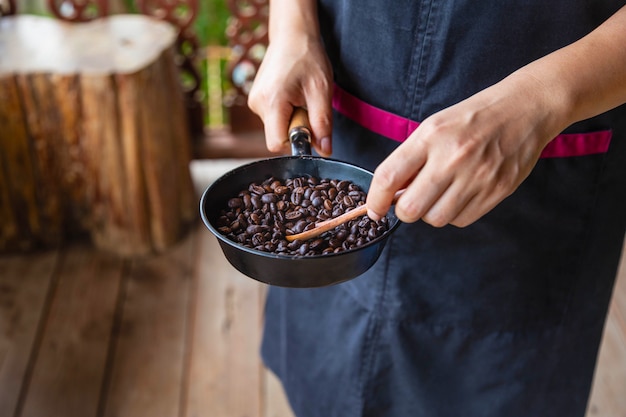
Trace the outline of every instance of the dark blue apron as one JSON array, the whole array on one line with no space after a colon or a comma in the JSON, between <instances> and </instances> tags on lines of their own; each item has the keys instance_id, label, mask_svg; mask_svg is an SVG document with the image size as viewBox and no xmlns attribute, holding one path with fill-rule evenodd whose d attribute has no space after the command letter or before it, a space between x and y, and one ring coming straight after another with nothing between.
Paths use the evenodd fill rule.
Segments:
<instances>
[{"instance_id":1,"label":"dark blue apron","mask_svg":"<svg viewBox=\"0 0 626 417\"><path fill-rule=\"evenodd\" d=\"M268 296L262 352L265 363L279 376L297 417L584 417L597 354L626 228L626 108L622 107L570 127L566 133L612 132L607 151L568 155L546 154L515 193L479 221L466 228L433 228L421 222L401 225L372 269L354 280L330 287L310 290L271 288ZM339 87L368 105L416 122L494 83L525 64L585 35L616 11L625 2L596 0L476 1L327 1L320 2L321 26ZM399 143L360 125L339 108L334 117L334 156L373 170Z\"/></svg>"}]
</instances>

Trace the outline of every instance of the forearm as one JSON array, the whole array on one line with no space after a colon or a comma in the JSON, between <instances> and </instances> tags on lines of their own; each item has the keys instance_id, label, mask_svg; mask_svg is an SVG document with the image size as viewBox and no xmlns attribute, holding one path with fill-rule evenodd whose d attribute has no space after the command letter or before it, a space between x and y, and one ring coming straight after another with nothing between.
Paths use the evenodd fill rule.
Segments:
<instances>
[{"instance_id":1,"label":"forearm","mask_svg":"<svg viewBox=\"0 0 626 417\"><path fill-rule=\"evenodd\" d=\"M270 42L265 56L257 74L248 98L249 107L264 121L267 146L272 152L284 152L288 150L287 129L295 107L304 107L308 109L310 123L313 136L313 146L322 156L329 156L332 151L331 143L332 121L331 99L332 93L332 70L321 41L316 0L270 0L269 34Z\"/></svg>"},{"instance_id":2,"label":"forearm","mask_svg":"<svg viewBox=\"0 0 626 417\"><path fill-rule=\"evenodd\" d=\"M592 117L618 106L626 102L626 7L624 7L607 21L591 33L578 41L528 65L518 71L518 74L529 75L542 85L549 101L549 108L555 111L554 118L559 127L563 128L575 122Z\"/></svg>"},{"instance_id":3,"label":"forearm","mask_svg":"<svg viewBox=\"0 0 626 417\"><path fill-rule=\"evenodd\" d=\"M315 39L318 39L320 34L317 16L317 4L316 0L271 0L270 5L269 28L269 36L270 42L276 39L287 39L301 35Z\"/></svg>"}]
</instances>

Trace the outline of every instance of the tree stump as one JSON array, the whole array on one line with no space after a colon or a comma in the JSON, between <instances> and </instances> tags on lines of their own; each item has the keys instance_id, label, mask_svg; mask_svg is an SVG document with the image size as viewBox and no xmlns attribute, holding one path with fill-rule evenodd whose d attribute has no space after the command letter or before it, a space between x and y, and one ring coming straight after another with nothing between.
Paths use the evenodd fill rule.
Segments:
<instances>
[{"instance_id":1,"label":"tree stump","mask_svg":"<svg viewBox=\"0 0 626 417\"><path fill-rule=\"evenodd\" d=\"M190 174L191 146L180 80L174 60L176 31L168 24L143 15L116 15L86 23L68 23L45 17L19 15L0 19L0 251L26 250L42 246L57 245L67 237L88 233L97 247L126 256L134 256L164 250L183 236L196 216L196 198Z\"/></svg>"}]
</instances>

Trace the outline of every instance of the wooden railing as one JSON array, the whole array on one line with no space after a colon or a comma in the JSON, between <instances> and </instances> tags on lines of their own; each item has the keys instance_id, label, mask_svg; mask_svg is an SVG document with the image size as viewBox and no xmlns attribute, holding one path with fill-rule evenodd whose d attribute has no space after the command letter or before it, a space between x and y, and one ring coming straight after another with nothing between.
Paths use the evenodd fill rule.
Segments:
<instances>
[{"instance_id":1,"label":"wooden railing","mask_svg":"<svg viewBox=\"0 0 626 417\"><path fill-rule=\"evenodd\" d=\"M232 51L232 55L229 61L228 72L228 77L233 83L236 100L244 100L248 93L261 62L268 42L268 27L267 29L269 7L268 0L259 0L243 2L236 0L228 0L228 6L233 14L226 31Z\"/></svg>"}]
</instances>

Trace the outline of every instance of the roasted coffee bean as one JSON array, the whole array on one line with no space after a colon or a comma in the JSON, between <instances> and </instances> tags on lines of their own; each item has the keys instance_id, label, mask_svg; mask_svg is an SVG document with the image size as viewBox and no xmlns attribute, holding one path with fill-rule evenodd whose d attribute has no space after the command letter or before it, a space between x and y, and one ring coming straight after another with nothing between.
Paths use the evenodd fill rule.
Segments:
<instances>
[{"instance_id":1,"label":"roasted coffee bean","mask_svg":"<svg viewBox=\"0 0 626 417\"><path fill-rule=\"evenodd\" d=\"M338 248L342 246L343 241L335 237L328 240L328 243L331 248Z\"/></svg>"},{"instance_id":2,"label":"roasted coffee bean","mask_svg":"<svg viewBox=\"0 0 626 417\"><path fill-rule=\"evenodd\" d=\"M231 198L228 202L228 207L231 208L238 208L243 206L243 202L241 198L235 197L237 198Z\"/></svg>"},{"instance_id":3,"label":"roasted coffee bean","mask_svg":"<svg viewBox=\"0 0 626 417\"><path fill-rule=\"evenodd\" d=\"M259 209L262 207L262 203L260 198L258 195L254 194L251 196L251 200L252 206L254 209Z\"/></svg>"},{"instance_id":4,"label":"roasted coffee bean","mask_svg":"<svg viewBox=\"0 0 626 417\"><path fill-rule=\"evenodd\" d=\"M378 231L376 227L371 227L367 232L367 237L371 240L372 240L379 236L379 235Z\"/></svg>"},{"instance_id":5,"label":"roasted coffee bean","mask_svg":"<svg viewBox=\"0 0 626 417\"><path fill-rule=\"evenodd\" d=\"M286 194L289 192L289 188L287 186L279 185L281 186L276 186L274 189L274 193L277 195L281 196Z\"/></svg>"},{"instance_id":6,"label":"roasted coffee bean","mask_svg":"<svg viewBox=\"0 0 626 417\"><path fill-rule=\"evenodd\" d=\"M337 188L333 187L328 190L328 198L332 200L335 200L338 194L338 192Z\"/></svg>"},{"instance_id":7,"label":"roasted coffee bean","mask_svg":"<svg viewBox=\"0 0 626 417\"><path fill-rule=\"evenodd\" d=\"M310 246L308 242L303 242L299 248L298 249L298 254L302 256L305 256L309 251L309 246Z\"/></svg>"},{"instance_id":8,"label":"roasted coffee bean","mask_svg":"<svg viewBox=\"0 0 626 417\"><path fill-rule=\"evenodd\" d=\"M265 240L262 234L260 233L255 233L252 237L252 242L255 246L259 246L264 244L265 242Z\"/></svg>"},{"instance_id":9,"label":"roasted coffee bean","mask_svg":"<svg viewBox=\"0 0 626 417\"><path fill-rule=\"evenodd\" d=\"M293 230L295 234L301 233L306 230L305 229L307 225L307 221L303 219L299 219L301 220L298 220L292 229Z\"/></svg>"},{"instance_id":10,"label":"roasted coffee bean","mask_svg":"<svg viewBox=\"0 0 626 417\"><path fill-rule=\"evenodd\" d=\"M248 235L254 235L263 231L266 230L266 226L258 225L251 225L246 228L245 233Z\"/></svg>"},{"instance_id":11,"label":"roasted coffee bean","mask_svg":"<svg viewBox=\"0 0 626 417\"><path fill-rule=\"evenodd\" d=\"M247 193L242 196L242 200L245 208L249 210L252 206L251 197L249 193Z\"/></svg>"},{"instance_id":12,"label":"roasted coffee bean","mask_svg":"<svg viewBox=\"0 0 626 417\"><path fill-rule=\"evenodd\" d=\"M296 240L291 242L290 241L287 245L287 248L292 251L295 251L299 249L303 242L300 240Z\"/></svg>"},{"instance_id":13,"label":"roasted coffee bean","mask_svg":"<svg viewBox=\"0 0 626 417\"><path fill-rule=\"evenodd\" d=\"M324 202L323 198L318 196L318 197L315 198L311 200L312 205L315 207L319 207L323 206Z\"/></svg>"},{"instance_id":14,"label":"roasted coffee bean","mask_svg":"<svg viewBox=\"0 0 626 417\"><path fill-rule=\"evenodd\" d=\"M300 205L302 201L303 197L304 191L302 187L298 187L298 188L293 191L292 191L290 200L292 204L296 205Z\"/></svg>"},{"instance_id":15,"label":"roasted coffee bean","mask_svg":"<svg viewBox=\"0 0 626 417\"><path fill-rule=\"evenodd\" d=\"M358 227L363 228L367 227L370 223L370 222L369 218L363 217L358 223Z\"/></svg>"},{"instance_id":16,"label":"roasted coffee bean","mask_svg":"<svg viewBox=\"0 0 626 417\"><path fill-rule=\"evenodd\" d=\"M326 212L328 211L323 210L319 212L318 213L317 217L319 221L325 221L330 219L331 217L329 213Z\"/></svg>"},{"instance_id":17,"label":"roasted coffee bean","mask_svg":"<svg viewBox=\"0 0 626 417\"><path fill-rule=\"evenodd\" d=\"M261 200L262 202L267 204L271 203L275 203L278 201L278 197L273 193L266 193L261 196Z\"/></svg>"},{"instance_id":18,"label":"roasted coffee bean","mask_svg":"<svg viewBox=\"0 0 626 417\"><path fill-rule=\"evenodd\" d=\"M348 180L322 179L311 176L291 178L283 180L271 177L259 183L251 183L235 197L229 199L217 222L217 230L228 238L242 245L262 251L292 256L307 256L333 254L356 248L383 235L389 229L389 223L386 217L377 222L372 221L366 216L351 221L310 241L287 242L284 236L312 229L316 223L342 214L365 202L366 194L355 184Z\"/></svg>"},{"instance_id":19,"label":"roasted coffee bean","mask_svg":"<svg viewBox=\"0 0 626 417\"><path fill-rule=\"evenodd\" d=\"M287 212L285 215L285 219L288 220L295 221L300 219L304 216L302 212L298 210L292 210L294 211Z\"/></svg>"},{"instance_id":20,"label":"roasted coffee bean","mask_svg":"<svg viewBox=\"0 0 626 417\"><path fill-rule=\"evenodd\" d=\"M343 180L338 182L336 188L341 191L343 191L347 189L349 187L350 183L350 182L346 180Z\"/></svg>"},{"instance_id":21,"label":"roasted coffee bean","mask_svg":"<svg viewBox=\"0 0 626 417\"><path fill-rule=\"evenodd\" d=\"M309 246L310 250L317 251L324 249L328 244L328 242L323 239L319 238L310 242Z\"/></svg>"},{"instance_id":22,"label":"roasted coffee bean","mask_svg":"<svg viewBox=\"0 0 626 417\"><path fill-rule=\"evenodd\" d=\"M279 212L283 212L284 211L288 208L288 203L285 201L281 200L276 203L276 207Z\"/></svg>"},{"instance_id":23,"label":"roasted coffee bean","mask_svg":"<svg viewBox=\"0 0 626 417\"><path fill-rule=\"evenodd\" d=\"M248 189L251 192L257 195L260 195L265 194L266 191L264 187L254 183L252 185L251 183Z\"/></svg>"}]
</instances>

